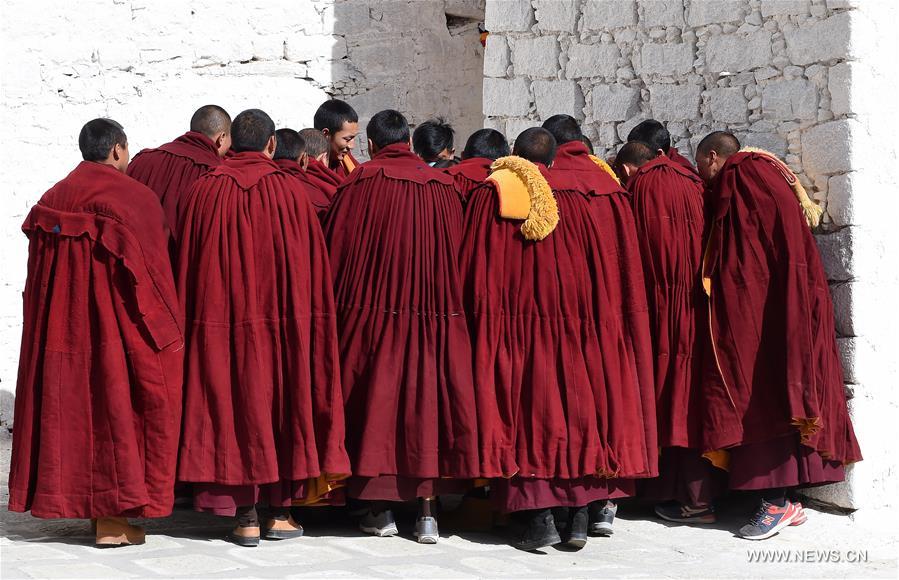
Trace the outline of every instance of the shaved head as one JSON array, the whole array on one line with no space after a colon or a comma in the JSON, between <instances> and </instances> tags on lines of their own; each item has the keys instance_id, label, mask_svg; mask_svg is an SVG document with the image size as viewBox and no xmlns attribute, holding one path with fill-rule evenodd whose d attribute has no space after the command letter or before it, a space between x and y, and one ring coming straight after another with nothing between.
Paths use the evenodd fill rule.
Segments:
<instances>
[{"instance_id":1,"label":"shaved head","mask_svg":"<svg viewBox=\"0 0 899 580\"><path fill-rule=\"evenodd\" d=\"M542 127L551 133L558 144L564 144L573 141L583 141L584 136L576 119L570 115L558 114L549 118L543 123Z\"/></svg>"},{"instance_id":2,"label":"shaved head","mask_svg":"<svg viewBox=\"0 0 899 580\"><path fill-rule=\"evenodd\" d=\"M659 155L658 150L652 148L645 143L638 141L631 141L622 146L615 157L613 164L613 169L618 176L622 183L626 184L643 165L655 158Z\"/></svg>"},{"instance_id":3,"label":"shaved head","mask_svg":"<svg viewBox=\"0 0 899 580\"><path fill-rule=\"evenodd\" d=\"M697 148L695 157L697 170L700 175L707 183L711 182L721 169L728 158L739 151L741 146L739 141L732 133L724 131L714 131L701 140Z\"/></svg>"},{"instance_id":4,"label":"shaved head","mask_svg":"<svg viewBox=\"0 0 899 580\"><path fill-rule=\"evenodd\" d=\"M311 157L316 158L325 153L328 153L330 149L330 143L328 139L320 130L313 128L306 128L299 131L299 134L305 142L306 146L306 153Z\"/></svg>"},{"instance_id":5,"label":"shaved head","mask_svg":"<svg viewBox=\"0 0 899 580\"><path fill-rule=\"evenodd\" d=\"M231 117L222 107L215 105L206 105L196 110L190 121L190 131L201 133L214 140L216 136L221 133L229 133L231 125Z\"/></svg>"},{"instance_id":6,"label":"shaved head","mask_svg":"<svg viewBox=\"0 0 899 580\"><path fill-rule=\"evenodd\" d=\"M297 162L306 150L306 145L304 140L297 131L287 128L277 129L275 134L277 143L273 159L289 159Z\"/></svg>"},{"instance_id":7,"label":"shaved head","mask_svg":"<svg viewBox=\"0 0 899 580\"><path fill-rule=\"evenodd\" d=\"M652 119L648 119L641 122L632 129L628 135L627 141L639 141L647 145L654 150L660 150L666 154L670 151L671 139L670 134L663 124L656 120Z\"/></svg>"},{"instance_id":8,"label":"shaved head","mask_svg":"<svg viewBox=\"0 0 899 580\"><path fill-rule=\"evenodd\" d=\"M720 156L727 157L739 151L740 147L740 143L736 136L729 132L725 131L716 131L709 134L701 140L697 148L697 156L702 155L707 155L710 151L714 151Z\"/></svg>"},{"instance_id":9,"label":"shaved head","mask_svg":"<svg viewBox=\"0 0 899 580\"><path fill-rule=\"evenodd\" d=\"M247 151L262 152L269 146L270 142L275 135L275 126L273 121L264 111L257 109L249 109L239 114L235 119L232 127L233 147L236 152L243 152Z\"/></svg>"},{"instance_id":10,"label":"shaved head","mask_svg":"<svg viewBox=\"0 0 899 580\"><path fill-rule=\"evenodd\" d=\"M535 163L542 163L543 165L550 166L555 156L557 145L556 140L551 132L541 127L534 127L526 130L516 137L512 154L521 157Z\"/></svg>"}]
</instances>

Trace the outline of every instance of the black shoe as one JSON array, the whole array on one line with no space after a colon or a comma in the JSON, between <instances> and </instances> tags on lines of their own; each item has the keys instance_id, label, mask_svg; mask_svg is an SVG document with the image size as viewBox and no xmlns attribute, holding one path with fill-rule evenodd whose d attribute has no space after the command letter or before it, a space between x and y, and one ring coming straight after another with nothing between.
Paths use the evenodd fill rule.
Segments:
<instances>
[{"instance_id":1,"label":"black shoe","mask_svg":"<svg viewBox=\"0 0 899 580\"><path fill-rule=\"evenodd\" d=\"M589 517L588 508L585 506L580 508L571 508L569 511L566 539L566 545L571 548L580 549L584 547L587 542Z\"/></svg>"},{"instance_id":2,"label":"black shoe","mask_svg":"<svg viewBox=\"0 0 899 580\"><path fill-rule=\"evenodd\" d=\"M528 522L527 528L520 540L512 545L516 548L525 551L531 551L558 544L562 541L556 528L554 519L551 510L545 509L535 511Z\"/></svg>"},{"instance_id":3,"label":"black shoe","mask_svg":"<svg viewBox=\"0 0 899 580\"><path fill-rule=\"evenodd\" d=\"M673 522L691 524L711 524L716 522L716 515L713 506L701 507L693 507L682 504L676 501L670 501L655 506L654 511L662 519Z\"/></svg>"},{"instance_id":4,"label":"black shoe","mask_svg":"<svg viewBox=\"0 0 899 580\"><path fill-rule=\"evenodd\" d=\"M590 504L589 508L590 516L589 534L599 536L609 536L613 534L613 524L617 511L617 504L612 501L597 501Z\"/></svg>"}]
</instances>

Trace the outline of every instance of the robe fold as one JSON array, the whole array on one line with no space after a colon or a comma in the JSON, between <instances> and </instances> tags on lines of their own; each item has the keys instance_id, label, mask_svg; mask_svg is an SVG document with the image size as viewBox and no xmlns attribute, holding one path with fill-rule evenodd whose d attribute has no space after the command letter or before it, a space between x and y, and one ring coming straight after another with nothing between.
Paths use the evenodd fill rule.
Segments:
<instances>
[{"instance_id":1,"label":"robe fold","mask_svg":"<svg viewBox=\"0 0 899 580\"><path fill-rule=\"evenodd\" d=\"M360 165L360 162L353 156L351 150L344 155L343 159L339 159L332 155L330 159L328 168L337 175L339 179L344 180L354 169Z\"/></svg>"},{"instance_id":2,"label":"robe fold","mask_svg":"<svg viewBox=\"0 0 899 580\"><path fill-rule=\"evenodd\" d=\"M329 245L340 329L340 358L348 429L346 441L355 477L405 479L470 478L500 474L499 449L478 447L478 412L481 395L474 390L471 372L471 348L462 306L457 257L463 217L451 177L430 167L410 151L408 144L393 144L379 151L341 185L323 225ZM380 486L376 482L366 482L377 488L394 490L371 499L411 499L399 489L422 488L419 481ZM359 482L349 484L349 494L358 496Z\"/></svg>"},{"instance_id":3,"label":"robe fold","mask_svg":"<svg viewBox=\"0 0 899 580\"><path fill-rule=\"evenodd\" d=\"M687 158L680 154L677 148L672 146L668 151L667 156L670 160L688 170L693 174L698 175L696 168Z\"/></svg>"},{"instance_id":4,"label":"robe fold","mask_svg":"<svg viewBox=\"0 0 899 580\"><path fill-rule=\"evenodd\" d=\"M190 131L171 142L154 149L145 149L134 156L128 167L128 175L147 186L157 194L162 205L168 225L174 232L177 221L179 199L186 195L194 182L203 174L221 164L222 160L218 154L214 142L202 133Z\"/></svg>"},{"instance_id":5,"label":"robe fold","mask_svg":"<svg viewBox=\"0 0 899 580\"><path fill-rule=\"evenodd\" d=\"M640 403L641 416L616 416L616 421L630 424L619 429L633 428L634 421L639 421L645 435L640 441L653 442L645 449L634 448L633 453L642 454L647 468L644 472L629 474L634 477L653 477L657 475L658 456L653 363L648 309L641 257L629 195L612 176L590 159L586 146L578 140L559 145L550 173L550 183L556 195L577 193L590 199L590 216L598 237L596 256L592 265L595 282L595 295L604 356L616 351L620 364L610 381L617 381L636 394Z\"/></svg>"},{"instance_id":6,"label":"robe fold","mask_svg":"<svg viewBox=\"0 0 899 580\"><path fill-rule=\"evenodd\" d=\"M300 181L302 185L301 190L306 194L314 209L317 216L322 219L327 212L331 199L308 178L307 173L297 161L289 159L279 159L274 161L282 171Z\"/></svg>"},{"instance_id":7,"label":"robe fold","mask_svg":"<svg viewBox=\"0 0 899 580\"><path fill-rule=\"evenodd\" d=\"M309 159L306 171L306 178L313 184L325 195L331 200L334 196L342 180L338 175L322 163L316 159Z\"/></svg>"},{"instance_id":8,"label":"robe fold","mask_svg":"<svg viewBox=\"0 0 899 580\"><path fill-rule=\"evenodd\" d=\"M474 189L482 184L490 172L490 168L493 160L486 158L478 157L474 157L463 160L459 163L443 171L453 177L455 187L464 206L467 202L471 193Z\"/></svg>"},{"instance_id":9,"label":"robe fold","mask_svg":"<svg viewBox=\"0 0 899 580\"><path fill-rule=\"evenodd\" d=\"M859 461L861 456L848 413L840 360L835 339L833 312L828 285L817 246L795 195L775 161L761 153L741 152L731 155L715 179L710 196L712 223L703 266L709 297L711 346L705 378L703 430L704 451L732 448L731 472L740 457L761 460L766 453L746 453L738 447L768 445L769 453L792 446L793 451L783 461L796 462L796 455L819 454L820 458L804 458L805 465L823 465L823 469L802 469L798 484L811 484L833 480L832 467ZM758 477L742 474L743 490L781 484L782 478L773 476L767 483L763 474L776 471L760 462ZM801 445L782 443L796 437Z\"/></svg>"},{"instance_id":10,"label":"robe fold","mask_svg":"<svg viewBox=\"0 0 899 580\"><path fill-rule=\"evenodd\" d=\"M186 318L185 404L178 476L181 481L233 487L233 496L246 496L246 486L259 486L264 494L275 484L281 491L306 487L323 496L350 472L344 445L344 418L338 359L336 318L326 246L309 196L297 190L298 182L260 152L239 152L197 181L181 205L177 287Z\"/></svg>"},{"instance_id":11,"label":"robe fold","mask_svg":"<svg viewBox=\"0 0 899 580\"><path fill-rule=\"evenodd\" d=\"M665 156L660 156L641 167L629 183L637 235L640 245L649 311L654 363L658 439L659 447L701 447L701 405L699 385L702 369L701 348L704 342L706 302L701 283L702 238L704 231L703 184L699 177Z\"/></svg>"},{"instance_id":12,"label":"robe fold","mask_svg":"<svg viewBox=\"0 0 899 580\"><path fill-rule=\"evenodd\" d=\"M168 233L157 197L151 190L106 164L84 162L47 192L31 210L22 227L29 239L28 275L24 292L24 325L15 402L15 424L9 482L9 511L28 511L41 518L163 517L171 513L180 426L183 340L168 248Z\"/></svg>"},{"instance_id":13,"label":"robe fold","mask_svg":"<svg viewBox=\"0 0 899 580\"><path fill-rule=\"evenodd\" d=\"M627 346L619 313L614 311L602 278L604 226L596 221L591 206L600 199L572 190L556 190L554 172L537 165L554 192L560 222L544 240L530 241L521 236L521 221L500 217L500 193L491 181L473 190L466 212L460 264L464 282L464 299L473 339L476 384L495 393L503 430L501 442L511 444L517 476L495 482L499 505L506 512L557 505L578 505L633 493L633 482L615 478L645 477L655 472L655 439L646 437L655 421L651 385L640 386L633 368L634 358Z\"/></svg>"}]
</instances>

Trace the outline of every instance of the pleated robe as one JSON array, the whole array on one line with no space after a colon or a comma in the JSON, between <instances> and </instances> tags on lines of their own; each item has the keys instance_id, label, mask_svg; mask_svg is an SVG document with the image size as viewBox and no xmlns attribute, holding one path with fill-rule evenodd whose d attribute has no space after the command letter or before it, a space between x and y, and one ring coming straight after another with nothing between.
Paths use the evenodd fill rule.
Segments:
<instances>
[{"instance_id":1,"label":"pleated robe","mask_svg":"<svg viewBox=\"0 0 899 580\"><path fill-rule=\"evenodd\" d=\"M457 258L462 225L462 211L450 176L431 168L410 151L408 144L392 144L377 152L370 161L356 169L340 187L323 225L330 252L340 333L340 357L348 428L347 441L354 476L347 487L350 497L377 500L405 500L439 493L438 478L462 479L501 474L499 460L502 450L489 446L479 449L479 396L472 383L470 345L462 303Z\"/></svg>"},{"instance_id":2,"label":"pleated robe","mask_svg":"<svg viewBox=\"0 0 899 580\"><path fill-rule=\"evenodd\" d=\"M240 152L196 182L181 207L177 287L186 318L185 404L178 480L195 483L198 501L216 500L194 506L230 516L241 504L238 498L266 496L269 502L288 506L293 500L313 502L330 492L350 471L344 444L344 413L340 387L336 319L326 247L312 204L293 178L262 153Z\"/></svg>"},{"instance_id":3,"label":"pleated robe","mask_svg":"<svg viewBox=\"0 0 899 580\"><path fill-rule=\"evenodd\" d=\"M328 210L330 203L330 198L309 179L307 173L297 161L289 159L278 159L274 161L282 171L300 181L302 185L301 190L308 196L309 200L312 204L317 216L322 219Z\"/></svg>"},{"instance_id":4,"label":"pleated robe","mask_svg":"<svg viewBox=\"0 0 899 580\"><path fill-rule=\"evenodd\" d=\"M306 178L317 187L329 200L333 198L342 180L338 175L322 163L316 159L309 159L306 171Z\"/></svg>"},{"instance_id":5,"label":"pleated robe","mask_svg":"<svg viewBox=\"0 0 899 580\"><path fill-rule=\"evenodd\" d=\"M795 195L777 162L757 152L739 152L729 157L712 185L710 196L712 222L703 268L709 290L710 344L703 387L703 450L710 451L728 450L731 489L761 489L825 483L843 479L843 466L862 459L848 412L840 360L836 343L832 304L819 250Z\"/></svg>"},{"instance_id":6,"label":"pleated robe","mask_svg":"<svg viewBox=\"0 0 899 580\"><path fill-rule=\"evenodd\" d=\"M541 241L527 241L520 232L521 221L500 218L497 188L490 182L474 190L467 209L460 264L464 278L465 305L472 329L476 383L496 391L504 441L510 440L518 470L514 478L493 481L497 503L504 512L560 506L582 506L594 501L634 494L634 478L652 473L655 441L646 438L646 425L655 423L654 415L644 415L644 400L628 361L632 359L602 286L601 225L594 220L590 205L596 200L575 191L554 191L560 218L555 230ZM553 184L552 172L539 165L543 177Z\"/></svg>"},{"instance_id":7,"label":"pleated robe","mask_svg":"<svg viewBox=\"0 0 899 580\"><path fill-rule=\"evenodd\" d=\"M108 165L84 161L45 194L28 215L22 228L29 239L28 273L24 293L24 323L15 406L15 423L9 484L9 510L44 518L165 517L171 512L180 425L183 341L168 249L169 236L158 200L151 190Z\"/></svg>"},{"instance_id":8,"label":"pleated robe","mask_svg":"<svg viewBox=\"0 0 899 580\"><path fill-rule=\"evenodd\" d=\"M221 164L222 160L217 151L214 142L202 133L190 131L171 142L154 149L141 150L131 161L127 171L130 176L156 192L163 207L167 222L173 233L176 228L179 202L200 175Z\"/></svg>"},{"instance_id":9,"label":"pleated robe","mask_svg":"<svg viewBox=\"0 0 899 580\"><path fill-rule=\"evenodd\" d=\"M443 170L448 174L453 177L454 183L460 199L465 206L473 189L482 184L490 172L490 167L493 162L491 159L479 157L474 157L463 160L457 164Z\"/></svg>"}]
</instances>

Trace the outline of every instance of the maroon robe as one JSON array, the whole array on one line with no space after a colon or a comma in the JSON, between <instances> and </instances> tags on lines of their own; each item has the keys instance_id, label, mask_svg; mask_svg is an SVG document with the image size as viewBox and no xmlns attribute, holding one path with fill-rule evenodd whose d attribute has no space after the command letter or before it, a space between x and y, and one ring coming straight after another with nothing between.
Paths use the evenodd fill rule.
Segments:
<instances>
[{"instance_id":1,"label":"maroon robe","mask_svg":"<svg viewBox=\"0 0 899 580\"><path fill-rule=\"evenodd\" d=\"M570 189L556 190L555 174L538 165L554 191L561 221L543 241L525 241L520 232L521 222L499 217L498 195L492 182L474 190L469 201L461 257L466 311L472 327L476 383L495 390L504 429L503 441L510 440L519 472L511 481L496 481L501 506L505 512L562 505L582 506L592 501L633 494L633 481L618 480L645 476L655 473L654 409L651 386L639 384L620 316L611 303L602 278L604 225L596 221L591 206L601 200Z\"/></svg>"},{"instance_id":2,"label":"maroon robe","mask_svg":"<svg viewBox=\"0 0 899 580\"><path fill-rule=\"evenodd\" d=\"M835 337L832 303L819 252L799 204L778 163L761 153L741 152L731 156L716 177L711 192L711 230L703 270L708 278L711 348L704 390L704 451L731 448L731 488L752 489L821 483L842 478L842 466L862 459L848 413L842 373ZM755 473L747 473L746 462L755 466ZM781 457L778 464L771 463L774 456Z\"/></svg>"},{"instance_id":3,"label":"maroon robe","mask_svg":"<svg viewBox=\"0 0 899 580\"><path fill-rule=\"evenodd\" d=\"M667 157L660 156L641 167L629 183L637 235L640 245L649 311L654 361L658 440L659 447L701 447L701 411L698 384L702 370L700 350L704 328L706 303L701 281L702 240L704 224L703 201L704 185L699 177Z\"/></svg>"},{"instance_id":4,"label":"maroon robe","mask_svg":"<svg viewBox=\"0 0 899 580\"><path fill-rule=\"evenodd\" d=\"M292 493L305 494L306 481L337 480L350 473L344 445L344 419L338 363L336 318L325 242L309 198L296 190L298 183L261 152L239 152L196 182L181 206L177 286L186 317L185 407L178 476L181 481L232 486L220 492L238 497L259 496L247 491L247 486L266 486L284 490L288 504Z\"/></svg>"},{"instance_id":5,"label":"maroon robe","mask_svg":"<svg viewBox=\"0 0 899 580\"><path fill-rule=\"evenodd\" d=\"M15 404L15 424L9 485L9 510L46 518L163 517L171 513L180 424L183 341L173 278L167 250L168 234L157 198L151 190L108 165L84 161L64 179L51 188L32 209L23 226L29 241L28 275L24 292L24 327Z\"/></svg>"},{"instance_id":6,"label":"maroon robe","mask_svg":"<svg viewBox=\"0 0 899 580\"><path fill-rule=\"evenodd\" d=\"M313 184L324 194L331 200L334 196L342 180L338 175L322 163L316 159L310 157L306 170L306 178Z\"/></svg>"},{"instance_id":7,"label":"maroon robe","mask_svg":"<svg viewBox=\"0 0 899 580\"><path fill-rule=\"evenodd\" d=\"M698 173L695 167L687 158L680 154L677 148L672 146L669 149L667 156L670 160L688 170L693 174L698 175Z\"/></svg>"},{"instance_id":8,"label":"maroon robe","mask_svg":"<svg viewBox=\"0 0 899 580\"><path fill-rule=\"evenodd\" d=\"M330 197L312 183L312 181L307 177L307 173L297 161L289 159L279 159L274 161L282 171L298 179L302 184L302 190L308 197L319 219L322 219L327 212L330 202Z\"/></svg>"},{"instance_id":9,"label":"maroon robe","mask_svg":"<svg viewBox=\"0 0 899 580\"><path fill-rule=\"evenodd\" d=\"M463 160L459 163L451 167L444 170L445 172L453 177L455 187L461 200L463 205L467 203L471 193L475 188L482 184L489 174L493 160L486 158L478 157L474 157Z\"/></svg>"},{"instance_id":10,"label":"maroon robe","mask_svg":"<svg viewBox=\"0 0 899 580\"><path fill-rule=\"evenodd\" d=\"M601 316L600 325L603 329L604 341L615 341L623 352L620 380L639 393L643 411L645 440L657 441L655 417L655 402L652 352L648 310L642 264L632 209L628 194L613 177L591 160L586 146L581 141L572 141L559 146L550 173L552 187L557 196L562 192L575 192L590 199L591 214L599 235L597 269L597 291L603 302L598 309ZM650 477L657 475L658 448L654 445L647 450L649 470L641 476Z\"/></svg>"},{"instance_id":11,"label":"maroon robe","mask_svg":"<svg viewBox=\"0 0 899 580\"><path fill-rule=\"evenodd\" d=\"M398 500L431 495L435 478L470 478L500 474L500 449L482 447L479 461L477 397L472 381L470 342L463 310L457 258L462 226L462 211L450 176L430 167L410 151L408 144L392 144L379 151L370 161L356 169L338 191L323 225L330 249L340 332L340 359L348 425L347 446L352 462L354 479L349 484L348 495L368 499Z\"/></svg>"},{"instance_id":12,"label":"maroon robe","mask_svg":"<svg viewBox=\"0 0 899 580\"><path fill-rule=\"evenodd\" d=\"M202 133L190 131L171 142L154 149L144 149L132 159L128 167L128 175L150 188L158 195L163 207L168 225L175 235L179 201L189 190L198 177L212 168L217 167L222 161L212 140Z\"/></svg>"},{"instance_id":13,"label":"maroon robe","mask_svg":"<svg viewBox=\"0 0 899 580\"><path fill-rule=\"evenodd\" d=\"M344 155L344 159L337 159L337 157L332 155L330 159L328 168L338 176L343 181L352 171L347 167L347 158L354 169L360 165L359 161L353 157L351 150Z\"/></svg>"}]
</instances>

